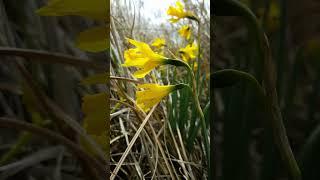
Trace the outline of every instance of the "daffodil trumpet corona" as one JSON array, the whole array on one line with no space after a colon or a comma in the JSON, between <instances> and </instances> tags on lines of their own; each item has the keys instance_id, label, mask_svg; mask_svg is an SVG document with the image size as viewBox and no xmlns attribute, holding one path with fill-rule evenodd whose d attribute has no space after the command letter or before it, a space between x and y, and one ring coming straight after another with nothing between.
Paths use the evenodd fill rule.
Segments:
<instances>
[{"instance_id":1,"label":"daffodil trumpet corona","mask_svg":"<svg viewBox=\"0 0 320 180\"><path fill-rule=\"evenodd\" d=\"M148 84L143 84L136 86L138 87L136 88L143 89L136 92L136 98L137 106L145 112L147 112L155 105L161 101L161 100L172 92L176 90L181 89L186 87L190 87L188 85L181 83L182 84L170 85Z\"/></svg>"}]
</instances>

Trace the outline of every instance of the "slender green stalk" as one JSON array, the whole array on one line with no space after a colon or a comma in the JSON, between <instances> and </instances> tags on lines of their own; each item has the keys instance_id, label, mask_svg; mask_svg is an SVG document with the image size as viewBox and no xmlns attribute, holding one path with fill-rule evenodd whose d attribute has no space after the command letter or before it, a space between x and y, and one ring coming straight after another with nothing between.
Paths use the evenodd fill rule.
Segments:
<instances>
[{"instance_id":1,"label":"slender green stalk","mask_svg":"<svg viewBox=\"0 0 320 180\"><path fill-rule=\"evenodd\" d=\"M193 94L194 100L196 104L196 108L200 116L201 125L202 129L202 133L204 140L205 149L207 160L208 166L208 170L210 173L210 149L209 138L206 125L205 117L201 107L200 102L198 98L197 83L195 76L191 67L185 62L181 60L175 59L168 59L163 63L166 64L170 64L176 66L181 66L186 67L191 77L191 87L189 86L190 87Z\"/></svg>"},{"instance_id":2,"label":"slender green stalk","mask_svg":"<svg viewBox=\"0 0 320 180\"><path fill-rule=\"evenodd\" d=\"M204 139L204 143L207 160L208 166L208 172L210 172L210 149L209 138L206 125L205 117L201 107L200 102L198 98L197 87L196 80L193 72L189 65L189 72L191 76L192 82L192 91L195 103L196 103L196 108L200 116L201 125L202 129L202 135Z\"/></svg>"},{"instance_id":3,"label":"slender green stalk","mask_svg":"<svg viewBox=\"0 0 320 180\"><path fill-rule=\"evenodd\" d=\"M198 33L197 37L198 49L197 59L198 63L197 74L196 81L197 79L197 84L199 84L200 76L200 72L201 62L200 60L201 56L200 58L201 54L201 42L200 44L201 40L201 25L200 20L197 21L198 27ZM198 86L197 92L200 93L200 90Z\"/></svg>"}]
</instances>

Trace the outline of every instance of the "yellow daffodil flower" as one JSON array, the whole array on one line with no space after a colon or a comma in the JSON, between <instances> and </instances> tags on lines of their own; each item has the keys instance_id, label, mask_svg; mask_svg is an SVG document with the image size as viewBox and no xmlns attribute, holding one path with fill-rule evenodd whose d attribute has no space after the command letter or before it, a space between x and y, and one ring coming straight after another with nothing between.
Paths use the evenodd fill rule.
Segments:
<instances>
[{"instance_id":1,"label":"yellow daffodil flower","mask_svg":"<svg viewBox=\"0 0 320 180\"><path fill-rule=\"evenodd\" d=\"M171 23L175 23L181 19L183 18L187 18L195 20L197 20L197 19L192 12L188 11L187 12L184 8L184 5L179 1L176 2L176 7L170 6L169 7L168 11L167 9L167 14L171 16L173 16L170 20Z\"/></svg>"},{"instance_id":2,"label":"yellow daffodil flower","mask_svg":"<svg viewBox=\"0 0 320 180\"><path fill-rule=\"evenodd\" d=\"M188 44L185 48L181 48L180 47L179 52L181 55L183 60L187 62L191 60L191 59L195 59L197 55L198 51L198 47L196 43L191 43L193 44Z\"/></svg>"},{"instance_id":3,"label":"yellow daffodil flower","mask_svg":"<svg viewBox=\"0 0 320 180\"><path fill-rule=\"evenodd\" d=\"M182 26L178 32L179 32L180 36L181 36L187 39L188 41L190 39L191 35L191 29L189 25L186 25Z\"/></svg>"},{"instance_id":4,"label":"yellow daffodil flower","mask_svg":"<svg viewBox=\"0 0 320 180\"><path fill-rule=\"evenodd\" d=\"M152 44L150 45L157 48L160 48L166 45L166 43L165 39L161 38L156 38L156 40L155 38Z\"/></svg>"},{"instance_id":5,"label":"yellow daffodil flower","mask_svg":"<svg viewBox=\"0 0 320 180\"><path fill-rule=\"evenodd\" d=\"M165 57L153 51L148 44L130 39L128 39L128 42L135 46L137 48L126 50L124 53L125 63L121 65L127 67L136 67L141 69L134 73L134 77L138 78L142 78L147 74L153 69L158 66L163 64L168 58Z\"/></svg>"},{"instance_id":6,"label":"yellow daffodil flower","mask_svg":"<svg viewBox=\"0 0 320 180\"><path fill-rule=\"evenodd\" d=\"M48 0L48 5L37 10L37 13L41 15L48 16L57 16L74 15L87 17L95 19L104 20L108 19L109 3L108 4L106 0L50 0L49 2Z\"/></svg>"},{"instance_id":7,"label":"yellow daffodil flower","mask_svg":"<svg viewBox=\"0 0 320 180\"><path fill-rule=\"evenodd\" d=\"M173 91L184 87L187 86L183 84L173 85L167 85L149 84L140 84L142 85L138 85L137 88L143 88L143 90L137 91L136 94L136 100L137 104L143 111L148 112L150 109L151 108L158 103L165 97Z\"/></svg>"}]
</instances>

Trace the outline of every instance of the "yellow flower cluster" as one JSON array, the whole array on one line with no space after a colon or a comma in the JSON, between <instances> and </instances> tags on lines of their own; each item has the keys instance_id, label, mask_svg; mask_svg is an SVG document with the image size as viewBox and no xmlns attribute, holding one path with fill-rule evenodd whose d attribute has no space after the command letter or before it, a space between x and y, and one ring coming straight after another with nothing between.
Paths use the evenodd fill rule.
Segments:
<instances>
[{"instance_id":1,"label":"yellow flower cluster","mask_svg":"<svg viewBox=\"0 0 320 180\"><path fill-rule=\"evenodd\" d=\"M124 55L125 61L121 66L130 67L135 67L139 69L132 75L136 78L143 78L155 68L162 65L169 64L179 66L184 63L179 60L173 60L157 53L152 50L148 44L131 39L127 39L129 43L136 47L124 51ZM171 92L184 87L180 85L168 85L148 84L144 84L139 86L136 88L143 89L136 92L136 101L138 106L145 112L149 111L152 107L158 103ZM176 7L170 6L168 10L167 9L167 14L172 16L170 22L174 23L178 21L183 18L188 18L193 20L197 20L193 13L185 10L183 5L180 1L176 2ZM192 43L181 49L179 51L184 61L188 62L196 57L198 51L198 47L196 43ZM191 36L191 26L185 25L179 30L179 34L183 37L189 40ZM151 45L152 46L159 49L165 46L166 44L165 40L160 38L156 38Z\"/></svg>"},{"instance_id":2,"label":"yellow flower cluster","mask_svg":"<svg viewBox=\"0 0 320 180\"><path fill-rule=\"evenodd\" d=\"M106 0L50 0L47 5L37 10L37 14L45 16L60 16L71 15L87 17L97 21L102 21L105 25L86 30L80 33L76 41L76 45L81 49L91 52L98 52L107 50L109 45L108 41L109 37L108 26L109 16L108 18L109 4ZM107 93L100 93L96 94L83 96L82 110L85 115L82 126L93 140L105 151L107 156L109 154L108 131L107 122L106 118L108 114L109 100ZM108 77L104 74L87 79L84 83L105 83ZM87 151L96 155L96 152L84 139L80 139L80 142Z\"/></svg>"}]
</instances>

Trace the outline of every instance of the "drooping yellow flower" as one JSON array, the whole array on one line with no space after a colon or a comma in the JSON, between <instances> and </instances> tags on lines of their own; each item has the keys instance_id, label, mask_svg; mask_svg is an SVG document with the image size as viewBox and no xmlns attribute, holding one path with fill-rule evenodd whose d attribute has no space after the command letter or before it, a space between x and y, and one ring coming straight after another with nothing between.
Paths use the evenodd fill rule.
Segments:
<instances>
[{"instance_id":1,"label":"drooping yellow flower","mask_svg":"<svg viewBox=\"0 0 320 180\"><path fill-rule=\"evenodd\" d=\"M167 9L167 14L171 16L173 16L170 20L171 23L175 23L181 19L183 18L187 18L196 20L196 18L192 12L188 11L187 12L184 8L184 5L179 1L176 2L176 7L170 6L169 7L168 11Z\"/></svg>"},{"instance_id":2,"label":"drooping yellow flower","mask_svg":"<svg viewBox=\"0 0 320 180\"><path fill-rule=\"evenodd\" d=\"M147 74L153 69L158 66L163 64L168 58L165 57L153 51L148 44L130 39L128 39L129 43L130 43L136 47L137 48L130 49L125 51L124 53L125 63L121 65L127 67L136 67L141 69L134 73L134 77L138 78L142 78Z\"/></svg>"},{"instance_id":3,"label":"drooping yellow flower","mask_svg":"<svg viewBox=\"0 0 320 180\"><path fill-rule=\"evenodd\" d=\"M196 43L195 42L191 44L188 44L185 48L181 48L180 47L179 52L181 55L183 60L187 62L193 59L195 59L198 53L198 47Z\"/></svg>"},{"instance_id":4,"label":"drooping yellow flower","mask_svg":"<svg viewBox=\"0 0 320 180\"><path fill-rule=\"evenodd\" d=\"M187 39L188 41L190 39L191 35L191 27L189 25L186 25L182 26L178 32L179 32L180 36L181 36Z\"/></svg>"},{"instance_id":5,"label":"drooping yellow flower","mask_svg":"<svg viewBox=\"0 0 320 180\"><path fill-rule=\"evenodd\" d=\"M152 44L150 45L157 48L160 48L166 45L166 43L165 39L161 38L156 38L156 40L155 38Z\"/></svg>"},{"instance_id":6,"label":"drooping yellow flower","mask_svg":"<svg viewBox=\"0 0 320 180\"><path fill-rule=\"evenodd\" d=\"M46 16L57 16L74 15L88 17L96 19L105 20L107 20L108 17L109 5L106 0L50 0L47 6L43 7L38 10L37 11L38 14Z\"/></svg>"},{"instance_id":7,"label":"drooping yellow flower","mask_svg":"<svg viewBox=\"0 0 320 180\"><path fill-rule=\"evenodd\" d=\"M136 92L136 100L137 104L142 110L146 112L150 110L150 108L151 108L158 103L171 92L175 90L176 89L176 85L168 85L148 84L140 84L142 85L138 85L137 88L143 88L143 90L139 91Z\"/></svg>"}]
</instances>

